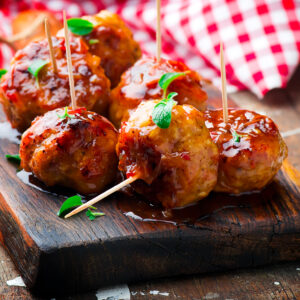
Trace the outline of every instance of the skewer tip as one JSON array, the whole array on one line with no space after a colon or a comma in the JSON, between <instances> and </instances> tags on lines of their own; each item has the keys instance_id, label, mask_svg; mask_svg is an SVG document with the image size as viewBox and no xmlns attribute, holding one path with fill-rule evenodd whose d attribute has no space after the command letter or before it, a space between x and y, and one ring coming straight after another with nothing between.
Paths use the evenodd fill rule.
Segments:
<instances>
[{"instance_id":1,"label":"skewer tip","mask_svg":"<svg viewBox=\"0 0 300 300\"><path fill-rule=\"evenodd\" d=\"M228 105L227 94L226 73L224 61L223 46L223 44L224 43L220 42L220 69L221 73L222 89L222 96L223 114L223 119L226 124L228 121Z\"/></svg>"},{"instance_id":2,"label":"skewer tip","mask_svg":"<svg viewBox=\"0 0 300 300\"><path fill-rule=\"evenodd\" d=\"M67 64L69 80L70 91L71 99L71 105L73 110L76 109L76 100L75 93L74 80L72 66L71 52L69 40L69 34L65 9L63 12L64 33L65 37L66 51Z\"/></svg>"},{"instance_id":3,"label":"skewer tip","mask_svg":"<svg viewBox=\"0 0 300 300\"><path fill-rule=\"evenodd\" d=\"M57 67L56 60L53 47L51 34L47 17L44 19L45 27L46 36L48 40L48 42L49 50L51 62L53 69L54 73L57 73Z\"/></svg>"},{"instance_id":4,"label":"skewer tip","mask_svg":"<svg viewBox=\"0 0 300 300\"><path fill-rule=\"evenodd\" d=\"M158 64L160 62L161 54L161 2L160 0L156 0L157 19L156 34L156 44L157 49L156 51Z\"/></svg>"}]
</instances>

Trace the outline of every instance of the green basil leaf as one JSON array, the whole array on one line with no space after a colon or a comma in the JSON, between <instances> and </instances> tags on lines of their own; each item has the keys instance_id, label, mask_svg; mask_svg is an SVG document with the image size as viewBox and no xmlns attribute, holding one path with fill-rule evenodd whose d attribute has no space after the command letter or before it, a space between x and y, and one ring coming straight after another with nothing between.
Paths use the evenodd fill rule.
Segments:
<instances>
[{"instance_id":1,"label":"green basil leaf","mask_svg":"<svg viewBox=\"0 0 300 300\"><path fill-rule=\"evenodd\" d=\"M167 101L164 99L156 105L153 110L152 115L152 119L155 124L159 127L163 129L165 129L169 127L171 122L172 113L172 109L173 107L176 103L177 102L172 99L168 100Z\"/></svg>"},{"instance_id":2,"label":"green basil leaf","mask_svg":"<svg viewBox=\"0 0 300 300\"><path fill-rule=\"evenodd\" d=\"M87 42L91 45L99 43L99 40L98 39L91 39Z\"/></svg>"},{"instance_id":3,"label":"green basil leaf","mask_svg":"<svg viewBox=\"0 0 300 300\"><path fill-rule=\"evenodd\" d=\"M20 164L21 163L21 159L19 154L15 154L17 155L6 155L6 158L9 160Z\"/></svg>"},{"instance_id":4,"label":"green basil leaf","mask_svg":"<svg viewBox=\"0 0 300 300\"><path fill-rule=\"evenodd\" d=\"M175 72L176 73L167 73L163 75L162 76L159 81L159 86L165 91L166 91L168 87L171 83L173 81L177 78L181 76L185 76L187 74L183 72L179 73Z\"/></svg>"},{"instance_id":5,"label":"green basil leaf","mask_svg":"<svg viewBox=\"0 0 300 300\"><path fill-rule=\"evenodd\" d=\"M0 80L2 76L7 73L7 70L5 69L0 69Z\"/></svg>"},{"instance_id":6,"label":"green basil leaf","mask_svg":"<svg viewBox=\"0 0 300 300\"><path fill-rule=\"evenodd\" d=\"M105 214L106 213L98 212L92 212L89 208L86 213L86 214L91 221L92 221L97 217L104 216Z\"/></svg>"},{"instance_id":7,"label":"green basil leaf","mask_svg":"<svg viewBox=\"0 0 300 300\"><path fill-rule=\"evenodd\" d=\"M89 208L86 213L87 217L92 221L96 218L93 214L91 210Z\"/></svg>"},{"instance_id":8,"label":"green basil leaf","mask_svg":"<svg viewBox=\"0 0 300 300\"><path fill-rule=\"evenodd\" d=\"M28 70L38 81L38 75L41 69L47 64L48 64L48 61L43 60L39 59L38 59L34 61L33 62L28 68Z\"/></svg>"},{"instance_id":9,"label":"green basil leaf","mask_svg":"<svg viewBox=\"0 0 300 300\"><path fill-rule=\"evenodd\" d=\"M69 197L69 198L65 200L57 214L58 216L63 218L65 215L76 207L77 207L83 204L82 201L81 197L78 195L74 195L76 196Z\"/></svg>"},{"instance_id":10,"label":"green basil leaf","mask_svg":"<svg viewBox=\"0 0 300 300\"><path fill-rule=\"evenodd\" d=\"M74 34L84 36L82 35L86 35L92 32L93 28L94 27L92 23L86 20L79 18L72 18L67 20L68 27L70 31Z\"/></svg>"},{"instance_id":11,"label":"green basil leaf","mask_svg":"<svg viewBox=\"0 0 300 300\"><path fill-rule=\"evenodd\" d=\"M159 85L163 90L163 99L157 104L155 106L152 112L152 119L155 124L159 127L165 129L169 127L171 122L172 112L172 107L178 103L172 99L175 97L179 94L175 92L172 92L167 95L166 94L167 89L170 83L174 80L180 76L184 76L187 74L183 73L167 73L163 75L162 76L159 81Z\"/></svg>"},{"instance_id":12,"label":"green basil leaf","mask_svg":"<svg viewBox=\"0 0 300 300\"><path fill-rule=\"evenodd\" d=\"M241 136L237 134L237 132L233 130L232 133L234 140L234 142L238 142L236 143L240 142Z\"/></svg>"}]
</instances>

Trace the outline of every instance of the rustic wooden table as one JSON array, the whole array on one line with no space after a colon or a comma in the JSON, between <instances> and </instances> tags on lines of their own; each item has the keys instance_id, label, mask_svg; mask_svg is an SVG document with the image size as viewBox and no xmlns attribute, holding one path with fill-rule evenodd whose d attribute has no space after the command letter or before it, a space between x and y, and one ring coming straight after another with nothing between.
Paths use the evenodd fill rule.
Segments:
<instances>
[{"instance_id":1,"label":"rustic wooden table","mask_svg":"<svg viewBox=\"0 0 300 300\"><path fill-rule=\"evenodd\" d=\"M149 282L138 283L129 285L131 300L154 299L237 299L300 299L300 262L294 262L279 265L269 266L254 269L238 270L222 273L218 273L157 280ZM289 159L294 167L300 171L300 66L290 81L287 88L274 90L267 94L264 101L260 101L253 95L248 92L241 92L230 95L241 107L250 109L267 114L277 123L289 148ZM4 249L0 245L0 300L5 299L41 299L31 294L25 287L15 286L9 286L6 282L19 276L19 275L12 262ZM97 299L96 291L88 294L71 296L57 299ZM108 298L111 300L115 298Z\"/></svg>"}]
</instances>

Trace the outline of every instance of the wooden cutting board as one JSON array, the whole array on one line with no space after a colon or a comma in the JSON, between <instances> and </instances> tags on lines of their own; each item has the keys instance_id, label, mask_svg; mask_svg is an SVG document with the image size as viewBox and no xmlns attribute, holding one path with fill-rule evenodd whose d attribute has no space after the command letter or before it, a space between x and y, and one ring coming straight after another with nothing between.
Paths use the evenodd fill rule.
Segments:
<instances>
[{"instance_id":1,"label":"wooden cutting board","mask_svg":"<svg viewBox=\"0 0 300 300\"><path fill-rule=\"evenodd\" d=\"M18 153L18 145L12 142L12 132L4 130L5 125L1 124L0 131L0 226L0 240L7 250L21 274L27 286L34 292L42 294L66 294L93 289L112 284L145 280L159 277L206 272L253 266L300 259L300 174L286 162L272 183L261 192L238 197L214 193L194 206L166 213L157 208L151 206L143 199L121 193L107 199L97 206L107 215L90 222L84 213L68 220L57 218L56 213L66 197L75 194L71 191L55 189L44 191L40 190L43 186L25 172L17 173L17 167L6 160L5 155ZM208 87L210 106L218 107L221 102L219 93L212 88ZM2 137L9 132L9 139ZM0 121L6 120L1 113Z\"/></svg>"}]
</instances>

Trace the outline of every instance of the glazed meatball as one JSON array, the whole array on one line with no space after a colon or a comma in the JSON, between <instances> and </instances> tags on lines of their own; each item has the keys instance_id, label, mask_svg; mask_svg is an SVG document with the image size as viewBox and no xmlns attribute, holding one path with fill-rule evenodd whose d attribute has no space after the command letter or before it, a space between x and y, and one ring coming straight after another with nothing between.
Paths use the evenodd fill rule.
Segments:
<instances>
[{"instance_id":1,"label":"glazed meatball","mask_svg":"<svg viewBox=\"0 0 300 300\"><path fill-rule=\"evenodd\" d=\"M218 158L218 150L216 146L212 141L210 137L209 132L205 126L203 113L189 105L177 105L172 108L172 119L169 128L163 129L159 128L152 120L151 114L155 105L160 101L156 100L141 102L136 110L132 112L128 121L122 123L119 139L117 146L117 153L119 157L119 169L126 174L127 177L133 176L137 176L141 179L132 184L134 188L137 192L146 196L150 201L159 202L166 208L182 207L206 197L214 187L217 180Z\"/></svg>"},{"instance_id":2,"label":"glazed meatball","mask_svg":"<svg viewBox=\"0 0 300 300\"><path fill-rule=\"evenodd\" d=\"M65 45L65 40L62 38L53 38L53 46L57 63L58 73L54 73L50 61L48 44L47 40L31 43L25 48L17 52L11 63L11 69L2 79L0 85L0 100L3 106L8 119L14 128L23 131L29 127L32 121L36 116L41 115L50 110L69 105L71 101L70 97ZM71 43L72 60L74 76L76 100L78 105L94 111L100 114L105 114L109 103L110 83L103 70L100 65L100 58L89 53L86 45L79 37ZM42 68L38 74L38 80L27 70L31 65L39 59L50 62Z\"/></svg>"},{"instance_id":3,"label":"glazed meatball","mask_svg":"<svg viewBox=\"0 0 300 300\"><path fill-rule=\"evenodd\" d=\"M40 180L48 186L60 185L72 188L82 194L100 193L104 188L114 180L117 172L117 157L115 151L118 135L117 131L111 123L105 118L93 112L88 111L82 107L73 111L70 107L68 111L69 117L61 118L64 114L64 108L60 108L55 110L48 112L43 116L36 118L29 129L23 134L20 147L21 166L26 171L30 171Z\"/></svg>"},{"instance_id":4,"label":"glazed meatball","mask_svg":"<svg viewBox=\"0 0 300 300\"><path fill-rule=\"evenodd\" d=\"M90 52L100 57L101 59L101 66L104 68L106 76L110 79L112 87L114 87L119 83L122 73L135 63L135 61L141 57L141 51L139 45L133 38L133 36L130 30L118 15L102 9L98 14L90 16L84 16L81 18L90 21L94 26L93 31L89 34L82 36L82 37L90 47ZM58 35L63 37L63 31L59 31Z\"/></svg>"},{"instance_id":5,"label":"glazed meatball","mask_svg":"<svg viewBox=\"0 0 300 300\"><path fill-rule=\"evenodd\" d=\"M206 105L207 93L202 89L201 82L201 78L198 73L189 69L185 64L176 61L161 59L159 63L157 61L155 57L146 57L148 58L143 58L138 61L122 75L121 81L117 87L112 91L111 98L111 102L109 115L111 120L118 129L122 120L126 120L129 115L129 110L134 109L144 100L153 99L161 99L163 94L163 90L159 87L158 82L162 75L166 73L177 72L185 72L187 75L179 77L171 83L168 89L169 92L177 92L178 94L176 100L180 104L188 104L192 105L201 111L205 111Z\"/></svg>"},{"instance_id":6,"label":"glazed meatball","mask_svg":"<svg viewBox=\"0 0 300 300\"><path fill-rule=\"evenodd\" d=\"M280 168L284 159L287 157L287 148L282 138L276 125L270 118L251 111L238 109L229 109L229 119L226 125L223 120L223 112L221 108L217 110L210 110L205 113L206 125L210 132L211 137L218 147L220 155L218 178L218 182L214 190L219 192L223 192L237 194L261 189L271 181Z\"/></svg>"}]
</instances>

